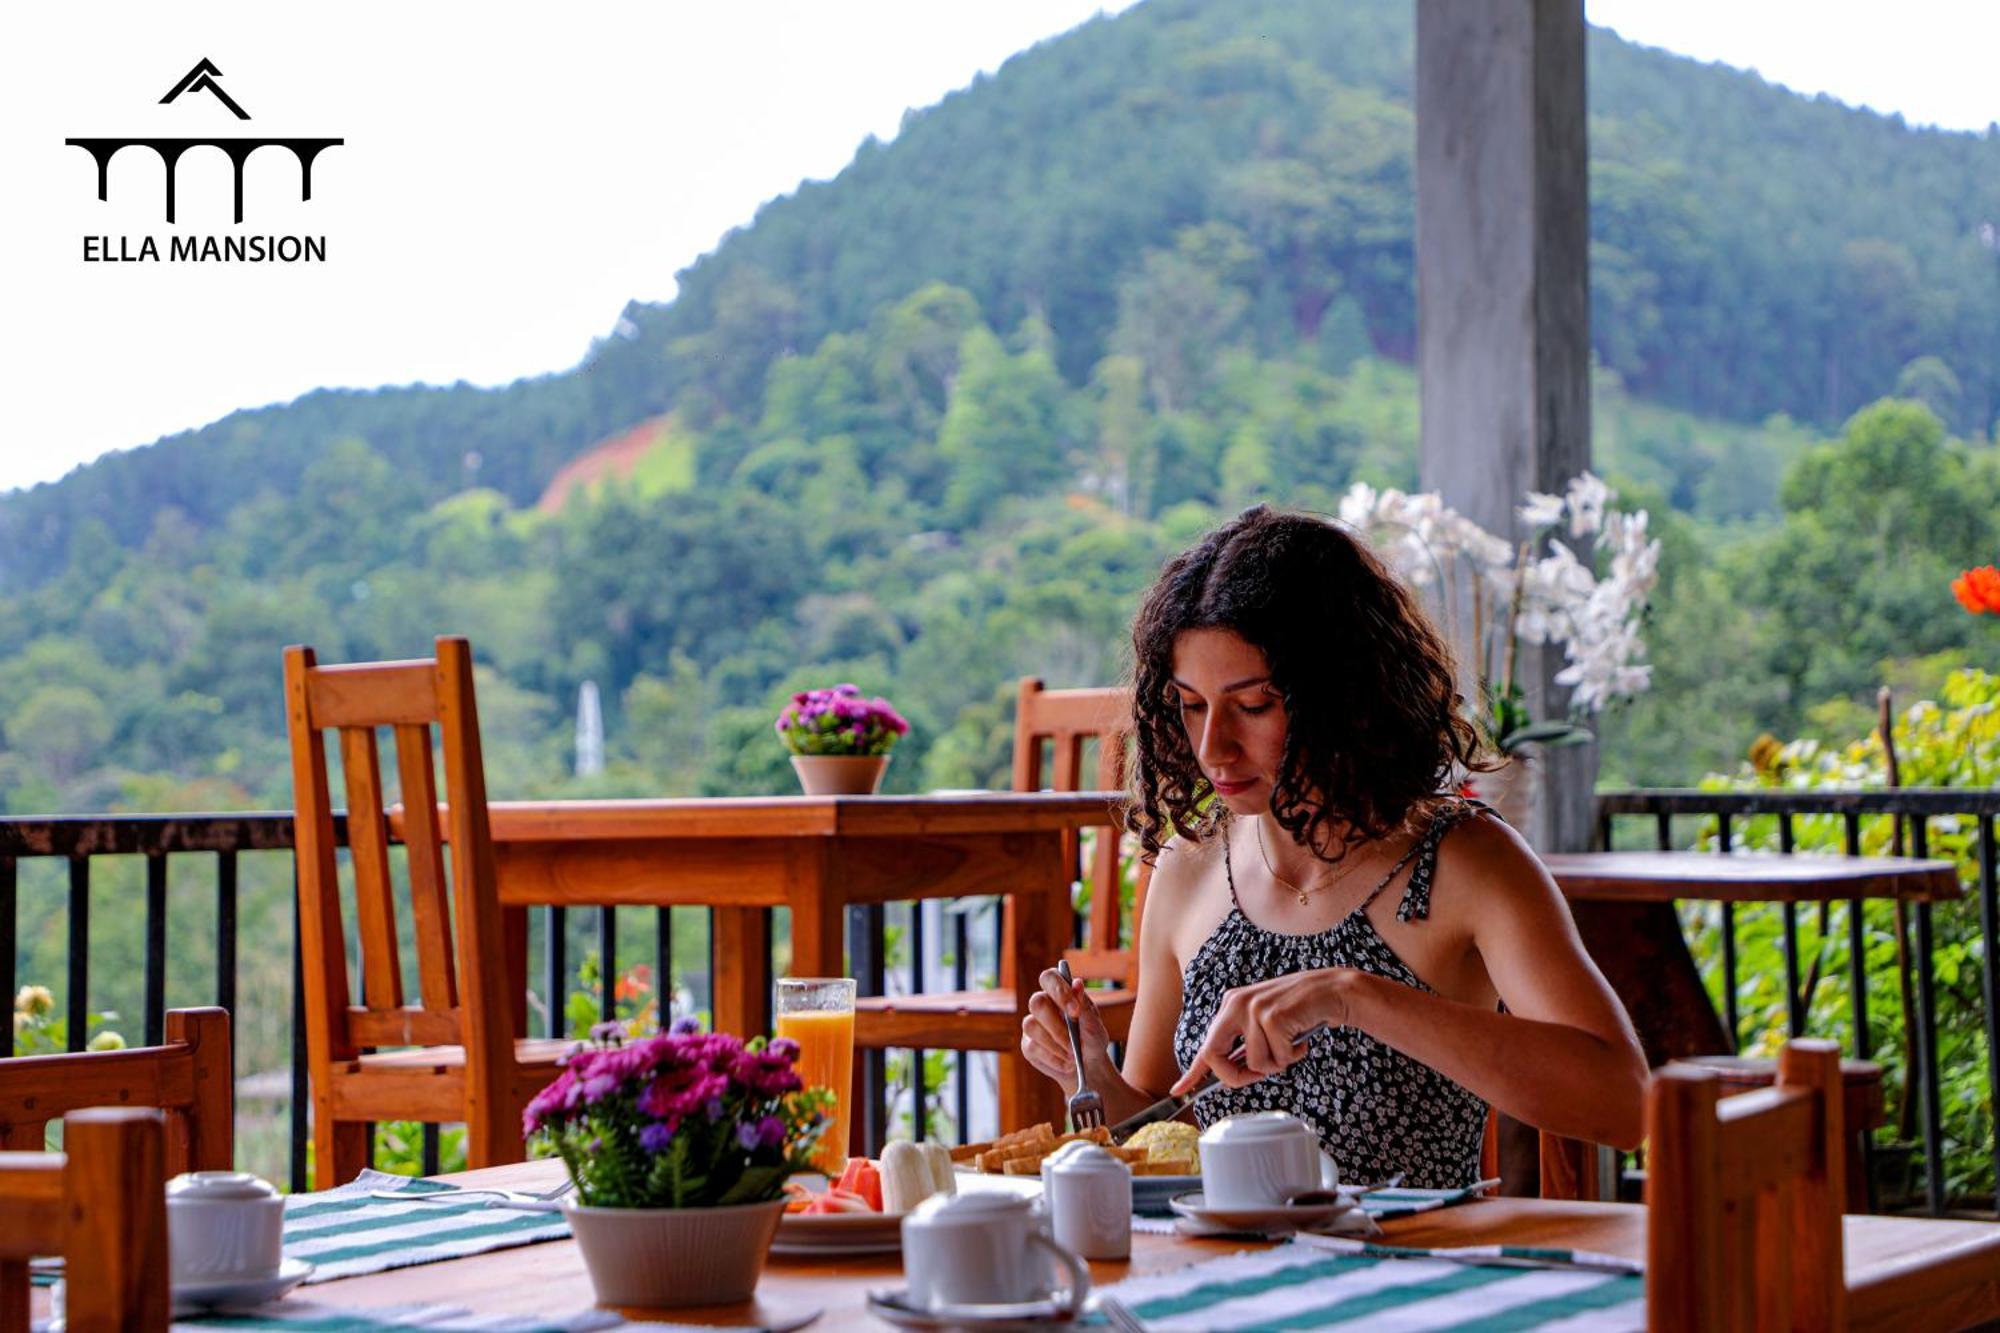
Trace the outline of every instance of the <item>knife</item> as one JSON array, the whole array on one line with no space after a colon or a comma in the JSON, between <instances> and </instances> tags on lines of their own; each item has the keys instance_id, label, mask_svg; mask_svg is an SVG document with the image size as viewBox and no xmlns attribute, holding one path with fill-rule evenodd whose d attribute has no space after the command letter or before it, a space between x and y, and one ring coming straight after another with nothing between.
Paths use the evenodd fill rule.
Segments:
<instances>
[{"instance_id":1,"label":"knife","mask_svg":"<svg viewBox=\"0 0 2000 1333\"><path fill-rule=\"evenodd\" d=\"M1121 1142L1132 1133L1146 1125L1171 1119L1189 1107L1218 1084L1217 1076L1211 1071L1196 1087L1181 1095L1163 1098L1143 1110L1111 1127L1109 1132L1114 1141ZM1315 1037L1331 1030L1330 1024L1319 1024L1299 1034L1293 1042L1295 1048L1304 1046ZM1239 1059L1242 1048L1240 1042L1232 1053L1232 1058Z\"/></svg>"}]
</instances>

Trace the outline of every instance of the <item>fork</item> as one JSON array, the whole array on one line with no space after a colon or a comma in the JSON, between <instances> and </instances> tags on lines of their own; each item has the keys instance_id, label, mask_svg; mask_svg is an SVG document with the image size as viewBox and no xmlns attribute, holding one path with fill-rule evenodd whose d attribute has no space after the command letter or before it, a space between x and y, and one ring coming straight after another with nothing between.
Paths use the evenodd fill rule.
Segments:
<instances>
[{"instance_id":1,"label":"fork","mask_svg":"<svg viewBox=\"0 0 2000 1333\"><path fill-rule=\"evenodd\" d=\"M565 1179L562 1183L547 1191L534 1193L493 1188L462 1188L414 1194L396 1191L371 1191L370 1198L396 1202L455 1202L469 1198L487 1198L488 1206L517 1208L532 1211L554 1211L558 1206L557 1201L574 1188L575 1180Z\"/></svg>"},{"instance_id":2,"label":"fork","mask_svg":"<svg viewBox=\"0 0 2000 1333\"><path fill-rule=\"evenodd\" d=\"M1089 1088L1084 1071L1084 1063L1078 1023L1066 1010L1064 1016L1076 1072L1076 1091L1067 1101L1068 1116L1073 1129L1083 1130L1101 1127L1106 1119L1102 1095ZM1066 987L1073 987L1073 977L1066 959L1058 961L1057 970Z\"/></svg>"},{"instance_id":3,"label":"fork","mask_svg":"<svg viewBox=\"0 0 2000 1333\"><path fill-rule=\"evenodd\" d=\"M1148 1327L1129 1307L1115 1297L1100 1294L1097 1303L1098 1309L1119 1333L1148 1333Z\"/></svg>"}]
</instances>

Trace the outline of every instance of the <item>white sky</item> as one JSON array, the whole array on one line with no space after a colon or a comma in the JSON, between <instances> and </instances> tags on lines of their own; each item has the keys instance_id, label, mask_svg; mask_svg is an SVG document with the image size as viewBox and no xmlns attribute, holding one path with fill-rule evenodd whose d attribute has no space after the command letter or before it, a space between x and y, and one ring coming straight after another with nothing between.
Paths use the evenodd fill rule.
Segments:
<instances>
[{"instance_id":1,"label":"white sky","mask_svg":"<svg viewBox=\"0 0 2000 1333\"><path fill-rule=\"evenodd\" d=\"M486 384L573 365L629 299L668 299L674 274L773 196L838 172L867 134L892 138L905 107L928 105L1029 45L1130 0L730 0L566 5L362 0L342 6L121 1L0 7L0 48L15 53L0 99L0 490L52 479L84 460L320 387L465 380ZM2000 113L1988 62L2000 43L2000 4L1869 0L1587 0L1590 19L1644 43L1759 70L1772 80L1955 128L1982 128ZM290 155L262 149L247 171L244 233L326 235L327 265L84 264L85 235L229 234L229 170L219 154L201 150L179 164L179 227L162 219L163 170L147 150L126 149L112 165L109 203L95 200L95 165L66 136L212 135L344 136L314 164L314 201L302 205ZM203 56L253 120L239 123L205 93L162 107L156 101Z\"/></svg>"}]
</instances>

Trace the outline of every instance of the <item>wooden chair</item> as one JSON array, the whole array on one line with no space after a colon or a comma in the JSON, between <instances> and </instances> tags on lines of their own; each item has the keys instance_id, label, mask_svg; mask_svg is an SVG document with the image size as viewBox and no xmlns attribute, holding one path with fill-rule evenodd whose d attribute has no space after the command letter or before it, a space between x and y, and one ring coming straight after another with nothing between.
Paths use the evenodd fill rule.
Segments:
<instances>
[{"instance_id":1,"label":"wooden chair","mask_svg":"<svg viewBox=\"0 0 2000 1333\"><path fill-rule=\"evenodd\" d=\"M1131 728L1130 692L1119 687L1047 691L1038 677L1020 681L1015 731L1013 790L1083 791L1084 745L1093 738L1099 743L1094 786L1101 791L1121 788L1124 780L1124 740ZM856 1043L865 1048L1017 1051L1021 1029L1013 991L1018 961L1002 954L998 989L862 998L857 1003ZM1093 992L1115 1040L1125 1038L1136 988L1138 904L1134 909L1132 949L1120 945L1119 840L1115 830L1104 829L1097 838L1086 876L1092 894L1084 947L1065 951L1074 973L1089 980L1113 980L1115 986ZM1065 835L1065 863L1078 865L1079 838L1073 833ZM1053 741L1053 769L1044 764L1043 748ZM1137 897L1142 900L1149 872L1142 866ZM1029 960L1038 969L1054 961Z\"/></svg>"},{"instance_id":2,"label":"wooden chair","mask_svg":"<svg viewBox=\"0 0 2000 1333\"><path fill-rule=\"evenodd\" d=\"M65 1260L66 1327L78 1333L167 1329L170 1315L170 1277L165 1194L167 1126L160 1111L127 1106L74 1110L64 1121L65 1153L0 1152L0 1333L25 1333L30 1327L30 1258L60 1254Z\"/></svg>"},{"instance_id":3,"label":"wooden chair","mask_svg":"<svg viewBox=\"0 0 2000 1333\"><path fill-rule=\"evenodd\" d=\"M0 1059L0 1148L36 1151L44 1147L46 1123L86 1107L127 1106L155 1108L168 1112L166 1160L170 1176L188 1171L233 1169L233 1079L229 1014L218 1007L171 1010L165 1016L164 1046Z\"/></svg>"},{"instance_id":4,"label":"wooden chair","mask_svg":"<svg viewBox=\"0 0 2000 1333\"><path fill-rule=\"evenodd\" d=\"M1841 1206L1844 1144L1839 1048L1831 1042L1800 1039L1785 1048L1774 1088L1725 1098L1715 1072L1676 1064L1656 1071L1648 1096L1648 1327L1653 1330L1836 1329L1846 1327Z\"/></svg>"},{"instance_id":5,"label":"wooden chair","mask_svg":"<svg viewBox=\"0 0 2000 1333\"><path fill-rule=\"evenodd\" d=\"M523 1160L520 1114L531 1095L553 1079L570 1042L517 1039L525 1023L525 995L510 995L508 958L525 944L499 910L469 644L462 638L440 637L434 659L319 667L310 647L287 648L285 670L296 807L296 850L317 1189L352 1179L368 1162L367 1122L394 1119L466 1124L468 1162L473 1168ZM418 980L416 1003L405 996L376 731L393 727L404 810L404 831ZM337 730L344 774L363 1004L352 1005L323 732ZM431 748L431 725L439 728L448 801L450 867L447 879Z\"/></svg>"}]
</instances>

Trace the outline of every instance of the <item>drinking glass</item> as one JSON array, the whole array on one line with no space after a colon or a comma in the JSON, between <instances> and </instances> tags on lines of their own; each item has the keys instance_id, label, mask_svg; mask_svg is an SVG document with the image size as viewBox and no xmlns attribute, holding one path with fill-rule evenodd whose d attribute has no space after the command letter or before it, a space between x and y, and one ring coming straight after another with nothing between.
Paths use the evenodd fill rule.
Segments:
<instances>
[{"instance_id":1,"label":"drinking glass","mask_svg":"<svg viewBox=\"0 0 2000 1333\"><path fill-rule=\"evenodd\" d=\"M825 1087L835 1099L813 1163L830 1178L837 1178L844 1169L848 1155L851 1082L853 1060L856 983L852 978L785 978L777 981L774 1036L795 1041L799 1048L796 1067L806 1087Z\"/></svg>"}]
</instances>

